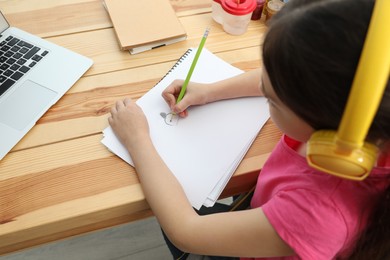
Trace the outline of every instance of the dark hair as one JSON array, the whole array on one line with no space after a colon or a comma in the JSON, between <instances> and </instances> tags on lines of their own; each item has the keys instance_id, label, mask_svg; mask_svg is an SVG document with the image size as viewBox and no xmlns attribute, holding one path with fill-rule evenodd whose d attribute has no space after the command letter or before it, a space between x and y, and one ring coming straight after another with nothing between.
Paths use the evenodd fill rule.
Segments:
<instances>
[{"instance_id":1,"label":"dark hair","mask_svg":"<svg viewBox=\"0 0 390 260\"><path fill-rule=\"evenodd\" d=\"M390 217L390 186L379 201L371 217L371 220L366 230L361 236L357 242L354 252L349 256L348 260L361 260L390 259L390 223L389 225Z\"/></svg>"},{"instance_id":2,"label":"dark hair","mask_svg":"<svg viewBox=\"0 0 390 260\"><path fill-rule=\"evenodd\" d=\"M337 129L341 119L365 39L375 2L374 0L290 0L269 22L269 28L263 44L263 62L268 74L274 90L279 99L300 117L315 129ZM390 258L390 187L380 200L378 206L372 216L373 221L369 224L366 233L362 235L353 254L349 259L384 259L386 255ZM390 85L389 80L380 106L366 138L371 141L390 143Z\"/></svg>"}]
</instances>

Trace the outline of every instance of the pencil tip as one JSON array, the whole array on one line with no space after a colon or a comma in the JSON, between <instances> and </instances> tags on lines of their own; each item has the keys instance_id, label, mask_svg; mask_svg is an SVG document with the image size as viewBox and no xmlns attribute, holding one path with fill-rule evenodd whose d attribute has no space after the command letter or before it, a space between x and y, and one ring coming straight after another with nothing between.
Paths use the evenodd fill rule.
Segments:
<instances>
[{"instance_id":1,"label":"pencil tip","mask_svg":"<svg viewBox=\"0 0 390 260\"><path fill-rule=\"evenodd\" d=\"M210 27L207 27L204 33L204 36L202 37L207 37L210 31Z\"/></svg>"}]
</instances>

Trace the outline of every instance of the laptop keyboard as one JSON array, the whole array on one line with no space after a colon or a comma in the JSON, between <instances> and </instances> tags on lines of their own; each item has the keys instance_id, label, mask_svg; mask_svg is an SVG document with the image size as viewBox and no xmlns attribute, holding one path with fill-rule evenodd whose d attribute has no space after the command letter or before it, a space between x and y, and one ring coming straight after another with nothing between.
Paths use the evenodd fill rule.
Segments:
<instances>
[{"instance_id":1,"label":"laptop keyboard","mask_svg":"<svg viewBox=\"0 0 390 260\"><path fill-rule=\"evenodd\" d=\"M0 96L16 82L27 73L49 53L47 50L42 50L41 48L17 38L13 36L8 36L6 39L0 42Z\"/></svg>"}]
</instances>

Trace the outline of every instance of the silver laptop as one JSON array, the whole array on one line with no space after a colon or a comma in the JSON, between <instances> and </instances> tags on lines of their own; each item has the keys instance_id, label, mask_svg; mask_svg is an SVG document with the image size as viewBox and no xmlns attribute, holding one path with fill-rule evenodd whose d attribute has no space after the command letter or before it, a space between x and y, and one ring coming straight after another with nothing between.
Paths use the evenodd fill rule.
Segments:
<instances>
[{"instance_id":1,"label":"silver laptop","mask_svg":"<svg viewBox=\"0 0 390 260\"><path fill-rule=\"evenodd\" d=\"M45 40L16 28L10 26L0 11L0 161L25 134L33 127L38 119L69 90L72 85L92 66L92 60Z\"/></svg>"}]
</instances>

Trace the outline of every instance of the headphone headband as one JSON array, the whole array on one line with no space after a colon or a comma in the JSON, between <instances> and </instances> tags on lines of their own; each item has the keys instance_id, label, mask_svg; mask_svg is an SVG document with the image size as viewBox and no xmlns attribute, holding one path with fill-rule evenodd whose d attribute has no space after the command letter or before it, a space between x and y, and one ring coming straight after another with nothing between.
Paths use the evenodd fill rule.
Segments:
<instances>
[{"instance_id":1,"label":"headphone headband","mask_svg":"<svg viewBox=\"0 0 390 260\"><path fill-rule=\"evenodd\" d=\"M349 179L357 180L361 180L368 176L377 159L378 148L371 144L364 142L381 101L389 77L390 65L390 0L376 0L372 16L365 41L344 113L337 133L331 130L321 130L314 133L308 142L307 157L308 163L313 167L337 176Z\"/></svg>"}]
</instances>

